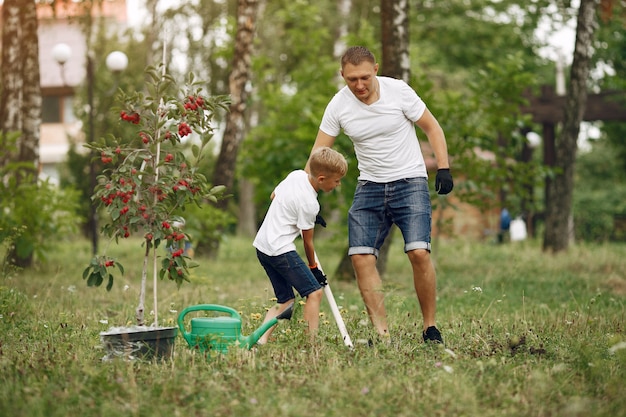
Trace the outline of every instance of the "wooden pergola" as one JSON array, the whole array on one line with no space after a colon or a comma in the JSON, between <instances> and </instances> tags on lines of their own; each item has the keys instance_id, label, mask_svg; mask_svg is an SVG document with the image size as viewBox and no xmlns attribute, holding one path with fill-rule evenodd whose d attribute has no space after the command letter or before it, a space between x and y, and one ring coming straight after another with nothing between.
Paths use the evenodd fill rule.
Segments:
<instances>
[{"instance_id":1,"label":"wooden pergola","mask_svg":"<svg viewBox=\"0 0 626 417\"><path fill-rule=\"evenodd\" d=\"M541 94L537 96L529 96L529 105L522 109L523 113L531 114L534 122L542 124L542 129L544 160L545 165L553 166L555 162L555 126L564 120L566 97L556 94L554 87L546 85L541 87ZM583 116L583 121L619 121L626 122L626 91L606 91L588 95L586 107Z\"/></svg>"},{"instance_id":2,"label":"wooden pergola","mask_svg":"<svg viewBox=\"0 0 626 417\"><path fill-rule=\"evenodd\" d=\"M566 96L557 94L554 87L550 85L543 85L539 95L528 95L529 104L522 108L522 112L531 115L534 122L542 125L543 159L544 165L551 167L555 166L556 160L556 124L563 122L566 102ZM605 91L598 93L590 93L587 98L587 102L583 116L583 121L609 121L626 122L626 91ZM530 160L532 149L526 147L522 159ZM533 235L534 227L532 219L527 219L529 234ZM546 177L546 189L550 180Z\"/></svg>"}]
</instances>

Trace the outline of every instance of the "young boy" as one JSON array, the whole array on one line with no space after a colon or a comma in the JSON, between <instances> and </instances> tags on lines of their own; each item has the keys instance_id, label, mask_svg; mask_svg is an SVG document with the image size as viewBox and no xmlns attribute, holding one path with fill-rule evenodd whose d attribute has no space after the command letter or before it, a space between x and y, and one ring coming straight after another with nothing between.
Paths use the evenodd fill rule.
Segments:
<instances>
[{"instance_id":1,"label":"young boy","mask_svg":"<svg viewBox=\"0 0 626 417\"><path fill-rule=\"evenodd\" d=\"M272 202L253 243L259 260L270 279L278 304L267 311L264 323L282 313L295 299L293 288L306 300L303 316L308 325L308 332L313 339L319 326L319 311L323 293L322 286L326 284L326 278L321 270L317 267L313 240L314 228L320 207L317 197L319 191L329 192L339 186L348 169L346 158L338 152L328 147L320 147L309 158L309 174L303 170L294 170L276 187L271 196ZM296 251L295 240L301 234L305 254L308 262L308 267ZM266 344L275 326L273 326L259 339L258 344Z\"/></svg>"}]
</instances>

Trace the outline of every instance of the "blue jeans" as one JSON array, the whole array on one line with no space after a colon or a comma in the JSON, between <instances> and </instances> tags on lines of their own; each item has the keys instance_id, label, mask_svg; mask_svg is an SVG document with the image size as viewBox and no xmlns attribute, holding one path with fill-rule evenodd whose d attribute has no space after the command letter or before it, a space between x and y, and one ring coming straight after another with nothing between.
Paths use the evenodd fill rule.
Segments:
<instances>
[{"instance_id":1,"label":"blue jeans","mask_svg":"<svg viewBox=\"0 0 626 417\"><path fill-rule=\"evenodd\" d=\"M322 288L312 273L309 267L301 258L296 251L292 251L276 256L269 256L257 250L257 257L265 270L271 282L278 303L282 304L295 298L293 288L304 298L313 292Z\"/></svg>"},{"instance_id":2,"label":"blue jeans","mask_svg":"<svg viewBox=\"0 0 626 417\"><path fill-rule=\"evenodd\" d=\"M392 224L396 224L402 233L404 240L404 252L416 249L425 249L430 251L432 210L427 178L418 177L399 180L387 183L376 183L369 181L359 181L356 188L353 202L349 212L348 224L349 228L349 255L362 254L372 254L378 257L379 251L389 233Z\"/></svg>"}]
</instances>

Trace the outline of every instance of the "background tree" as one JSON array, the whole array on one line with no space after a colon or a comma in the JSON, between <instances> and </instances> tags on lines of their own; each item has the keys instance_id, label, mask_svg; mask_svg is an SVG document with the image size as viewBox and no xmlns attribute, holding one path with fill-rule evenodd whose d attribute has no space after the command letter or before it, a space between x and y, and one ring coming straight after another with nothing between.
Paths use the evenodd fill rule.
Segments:
<instances>
[{"instance_id":1,"label":"background tree","mask_svg":"<svg viewBox=\"0 0 626 417\"><path fill-rule=\"evenodd\" d=\"M8 248L3 262L19 267L31 267L36 256L43 260L46 250L66 233L71 233L73 224L80 218L76 216L75 207L76 197L71 190L59 190L47 181L38 181L39 145L39 136L41 121L41 99L36 6L35 0L5 0L2 9L2 56L1 77L2 95L0 101L0 213L0 243Z\"/></svg>"},{"instance_id":2,"label":"background tree","mask_svg":"<svg viewBox=\"0 0 626 417\"><path fill-rule=\"evenodd\" d=\"M9 132L20 132L15 153L7 153L0 162L3 166L13 159L26 163L14 173L18 176L18 184L24 181L35 182L39 157L39 136L41 121L41 98L37 26L38 28L35 0L5 0L2 9L2 72L1 77L2 93L0 101L0 125L2 134L5 135Z\"/></svg>"},{"instance_id":3,"label":"background tree","mask_svg":"<svg viewBox=\"0 0 626 417\"><path fill-rule=\"evenodd\" d=\"M305 165L316 134L324 107L329 99L337 90L335 82L339 67L338 62L333 58L334 36L325 23L327 18L334 22L337 18L337 4L327 0L310 4L281 0L267 3L259 20L255 51L252 63L252 93L251 97L256 123L247 134L239 161L240 167L239 175L247 178L254 183L256 191L255 202L259 208L257 212L263 216L269 204L269 197L278 180L294 169L302 169ZM319 196L323 207L335 207L338 202L335 192ZM348 156L352 153L349 145L338 149ZM254 223L259 223L261 219L257 218ZM350 169L356 169L351 162Z\"/></svg>"},{"instance_id":4,"label":"background tree","mask_svg":"<svg viewBox=\"0 0 626 417\"><path fill-rule=\"evenodd\" d=\"M620 158L611 142L605 137L595 140L590 151L579 153L576 161L575 184L573 198L573 209L575 234L577 239L599 243L611 241L626 242L626 182Z\"/></svg>"},{"instance_id":5,"label":"background tree","mask_svg":"<svg viewBox=\"0 0 626 417\"><path fill-rule=\"evenodd\" d=\"M234 54L231 72L229 78L229 89L231 97L231 102L226 120L226 126L219 155L213 176L213 183L225 186L230 193L234 183L237 156L245 131L244 113L246 109L248 94L246 87L250 77L251 57L253 41L255 33L258 5L258 0L240 0L237 17L237 29L234 47ZM225 209L229 201L225 199L218 202L218 207Z\"/></svg>"},{"instance_id":6,"label":"background tree","mask_svg":"<svg viewBox=\"0 0 626 417\"><path fill-rule=\"evenodd\" d=\"M2 72L1 76L2 94L0 100L0 123L1 133L6 146L0 161L0 167L4 168L13 161L19 161L12 173L15 177L15 187L25 184L36 184L39 159L39 136L41 121L41 97L38 46L36 5L34 0L5 0L2 10ZM8 259L17 266L28 266L32 263L33 251L20 251L18 245L13 244L9 252ZM7 146L8 132L19 132L14 148Z\"/></svg>"},{"instance_id":7,"label":"background tree","mask_svg":"<svg viewBox=\"0 0 626 417\"><path fill-rule=\"evenodd\" d=\"M248 96L247 85L250 78L251 56L256 27L257 12L259 4L258 0L239 0L237 12L237 28L234 45L234 53L231 72L229 76L229 89L231 101L226 119L224 134L222 138L221 148L217 159L213 176L213 183L226 186L227 193L231 194L235 183L235 173L238 153L245 134L245 114ZM226 210L229 203L228 197L217 201L216 206L222 210ZM219 239L214 244L217 250Z\"/></svg>"},{"instance_id":8,"label":"background tree","mask_svg":"<svg viewBox=\"0 0 626 417\"><path fill-rule=\"evenodd\" d=\"M379 74L385 76L401 79L408 83L410 82L409 35L409 7L408 0L381 0L381 11L380 15L382 55ZM347 247L345 253L334 275L338 279L350 280L354 278L354 274ZM389 250L396 228L393 227L380 251L377 262L377 267L382 277L385 273Z\"/></svg>"},{"instance_id":9,"label":"background tree","mask_svg":"<svg viewBox=\"0 0 626 417\"><path fill-rule=\"evenodd\" d=\"M614 1L612 2L603 2L601 9L601 24L597 33L597 41L594 46L595 68L602 70L600 84L601 90L626 90L626 37L624 33L626 29L626 3ZM611 144L613 152L617 154L619 163L617 168L621 169L622 173L626 172L626 128L626 123L606 122L602 126L606 139Z\"/></svg>"},{"instance_id":10,"label":"background tree","mask_svg":"<svg viewBox=\"0 0 626 417\"><path fill-rule=\"evenodd\" d=\"M594 34L597 26L596 11L596 0L581 0L578 14L574 55L571 69L562 131L557 137L555 145L556 151L556 169L554 178L548 184L546 191L546 217L544 240L543 246L545 251L559 252L567 249L572 236L570 227L574 178L574 167L576 156L578 135L587 99L588 82L592 59Z\"/></svg>"},{"instance_id":11,"label":"background tree","mask_svg":"<svg viewBox=\"0 0 626 417\"><path fill-rule=\"evenodd\" d=\"M626 123L606 122L601 125L602 133L600 137L592 142L590 150L577 153L573 202L574 231L577 239L600 242L611 241L626 241L626 184L624 180L626 169ZM598 84L602 91L626 91L626 38L624 34L626 27L626 5L619 2L602 2L600 10L600 24L596 34L596 41L594 45L594 71L600 72L601 78Z\"/></svg>"}]
</instances>

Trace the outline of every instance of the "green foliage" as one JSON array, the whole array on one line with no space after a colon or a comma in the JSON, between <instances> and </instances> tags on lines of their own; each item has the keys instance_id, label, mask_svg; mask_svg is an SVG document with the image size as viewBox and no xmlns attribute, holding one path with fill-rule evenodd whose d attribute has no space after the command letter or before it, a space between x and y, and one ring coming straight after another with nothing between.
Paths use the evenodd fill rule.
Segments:
<instances>
[{"instance_id":1,"label":"green foliage","mask_svg":"<svg viewBox=\"0 0 626 417\"><path fill-rule=\"evenodd\" d=\"M27 261L34 257L45 261L46 253L58 243L74 235L76 231L76 224L81 218L77 215L78 197L76 192L69 188L59 189L48 181L36 181L31 174L23 175L32 164L16 162L11 162L0 168L0 205L0 243L9 246L6 256L12 258L2 261L19 266L29 266ZM0 160L4 159L5 153L15 148L15 142L19 135L8 134L0 136ZM23 174L17 175L18 170Z\"/></svg>"},{"instance_id":2,"label":"green foliage","mask_svg":"<svg viewBox=\"0 0 626 417\"><path fill-rule=\"evenodd\" d=\"M522 4L517 1L500 1L496 2L489 0L470 1L458 0L440 0L436 2L420 1L417 7L411 10L410 42L411 70L416 73L423 74L435 84L437 90L455 91L463 90L476 71L507 60L507 54L523 54L526 67L537 73L544 64L533 49L538 46L534 34L538 19L546 13L545 8L554 1L543 0Z\"/></svg>"},{"instance_id":3,"label":"green foliage","mask_svg":"<svg viewBox=\"0 0 626 417\"><path fill-rule=\"evenodd\" d=\"M158 33L160 38L169 45L185 45L180 52L190 57L184 68L177 68L176 62L172 62L169 66L174 76L180 71L183 77L188 72L192 72L206 82L206 89L214 94L228 94L229 90L228 78L230 73L234 49L232 40L235 39L238 2L234 0L219 1L211 0L198 0L193 2L185 2L178 5L172 3L163 14L163 20L158 22L162 26L150 28L154 33ZM189 25L190 20L197 24ZM174 26L177 30L168 30Z\"/></svg>"},{"instance_id":4,"label":"green foliage","mask_svg":"<svg viewBox=\"0 0 626 417\"><path fill-rule=\"evenodd\" d=\"M80 217L85 220L89 218L92 204L90 198L93 191L90 175L90 164L93 164L95 172L102 172L106 166L91 152L87 152L81 145L86 140L105 140L110 141L112 137L130 137L134 134L133 126L122 122L117 113L110 111L115 104L115 94L117 90L128 91L137 91L143 89L146 81L144 70L148 48L141 42L132 37L121 39L119 34L111 32L104 21L91 22L97 41L91 45L94 70L92 85L94 91L93 102L95 116L91 127L88 112L88 84L84 83L77 87L74 99L74 112L82 125L82 133L77 137L69 137L70 147L66 160L61 169L60 184L62 188L69 186L80 192ZM129 66L124 72L112 73L104 64L104 59L114 50L125 52L129 57Z\"/></svg>"},{"instance_id":5,"label":"green foliage","mask_svg":"<svg viewBox=\"0 0 626 417\"><path fill-rule=\"evenodd\" d=\"M216 242L222 241L224 236L222 231L227 230L235 224L236 219L228 212L221 210L210 204L204 204L202 205L190 205L185 210L180 212L180 217L184 218L185 222L184 231L193 247L194 253L200 255L206 255L214 253Z\"/></svg>"},{"instance_id":6,"label":"green foliage","mask_svg":"<svg viewBox=\"0 0 626 417\"><path fill-rule=\"evenodd\" d=\"M626 37L624 33L626 6L623 2L613 2L612 14L608 20L603 19L598 31L595 46L594 58L599 64L599 68L604 72L600 83L602 90L609 90L626 91ZM604 122L601 127L612 146L613 150L618 157L618 164L617 169L626 172L626 130L626 122ZM626 95L622 94L621 98L615 98L626 107Z\"/></svg>"},{"instance_id":7,"label":"green foliage","mask_svg":"<svg viewBox=\"0 0 626 417\"><path fill-rule=\"evenodd\" d=\"M525 133L531 125L527 116L522 114L520 108L526 103L522 93L534 85L535 79L525 62L523 54L508 54L497 63L487 62L485 67L472 74L472 80L467 86L469 92L453 93L436 96L437 115L446 134L454 172L460 176L453 192L462 200L486 209L502 204L515 214L522 212L524 201L532 200L534 188L542 178L543 170L535 159L524 160L522 156L528 145ZM505 201L499 201L499 195L505 195Z\"/></svg>"},{"instance_id":8,"label":"green foliage","mask_svg":"<svg viewBox=\"0 0 626 417\"><path fill-rule=\"evenodd\" d=\"M602 242L607 241L626 241L626 183L614 145L605 138L594 142L590 151L580 154L577 159L577 164L573 203L574 224L576 237L588 241Z\"/></svg>"},{"instance_id":9,"label":"green foliage","mask_svg":"<svg viewBox=\"0 0 626 417\"><path fill-rule=\"evenodd\" d=\"M185 259L183 248L177 248L186 237L176 213L193 204L199 204L205 200L214 202L221 197L223 187L212 187L198 166L205 156L205 149L213 136L212 117L218 110L226 108L228 100L223 96L208 96L201 94L201 89L191 73L185 86L179 89L172 77L160 69L148 67L145 74L149 80L146 93L138 91L127 94L120 90L119 100L122 104L121 119L136 127L134 135L119 138L111 137L84 145L98 153L103 164L108 166L100 176L92 197L106 212L109 218L102 228L104 234L117 242L138 232L143 236L146 260L152 248L155 252L161 245L172 248L161 262L159 277L175 281L178 286L188 279L190 266ZM108 290L112 288L113 277L107 268L120 265L107 255L95 256L82 275L89 285L97 286L106 281ZM183 140L191 140L191 155L184 153Z\"/></svg>"},{"instance_id":10,"label":"green foliage","mask_svg":"<svg viewBox=\"0 0 626 417\"><path fill-rule=\"evenodd\" d=\"M473 2L451 0L436 2L420 2L410 10L410 48L412 79L411 84L425 101L444 127L457 183L454 194L463 200L485 208L498 203L499 190L507 192L508 201L503 202L516 212L521 211L534 187L544 174L534 161L516 164L510 161L519 161L526 142L522 130L527 128L528 120L520 114L519 107L524 104L522 93L538 81L537 74L547 65L535 54L533 32L537 21L551 2L541 1L521 9L516 3L483 1ZM277 2L275 6L268 5L267 18L259 26L260 45L254 68L259 93L254 102L263 104L253 110L259 113L259 124L247 137L241 161L243 166L242 174L257 183L257 202L264 207L271 190L287 172L303 167L314 139L326 104L343 82L337 75L338 61L332 56L334 41L324 26L335 20L323 6L292 2ZM353 4L346 44L366 44L380 58L380 37L378 33L378 4L366 1ZM336 147L349 158L350 169L339 197L326 203L331 207L341 207L342 202L350 200L357 172L351 142L342 135L336 142ZM517 8L516 19L507 18L509 11ZM336 5L329 5L330 14L336 14ZM312 59L310 51L320 51ZM496 160L485 159L486 154Z\"/></svg>"},{"instance_id":11,"label":"green foliage","mask_svg":"<svg viewBox=\"0 0 626 417\"><path fill-rule=\"evenodd\" d=\"M304 168L317 133L323 110L338 87L334 85L339 65L330 52L332 36L323 24L319 5L300 2L284 2L283 7L278 4L270 6L277 8L265 11L274 18L271 30L263 35L275 37L268 45L271 49L257 55L253 63L253 72L259 84L255 101L263 104L263 108L259 110L259 124L248 133L240 161L242 175L254 182L257 188L257 202L265 206L272 191L279 181L290 171ZM352 147L349 141L338 140L336 149L348 156L351 171L355 172ZM357 177L349 174L346 179ZM318 53L324 50L328 53Z\"/></svg>"}]
</instances>

